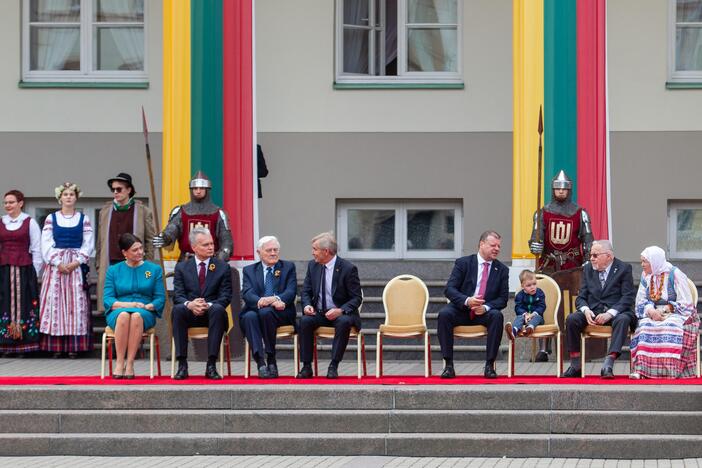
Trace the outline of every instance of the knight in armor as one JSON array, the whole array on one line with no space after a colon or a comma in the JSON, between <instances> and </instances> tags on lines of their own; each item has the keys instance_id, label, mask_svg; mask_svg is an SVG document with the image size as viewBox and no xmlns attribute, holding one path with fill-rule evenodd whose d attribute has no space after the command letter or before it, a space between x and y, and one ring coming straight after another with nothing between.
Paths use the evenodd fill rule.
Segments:
<instances>
[{"instance_id":1,"label":"knight in armor","mask_svg":"<svg viewBox=\"0 0 702 468\"><path fill-rule=\"evenodd\" d=\"M168 224L162 232L153 238L153 245L157 248L168 248L178 241L180 252L179 262L193 254L189 239L189 232L196 227L207 228L214 236L215 250L217 258L227 262L233 250L233 239L230 230L227 213L211 201L210 196L212 185L210 180L202 171L198 171L189 184L191 199L189 203L177 206L170 212Z\"/></svg>"},{"instance_id":2,"label":"knight in armor","mask_svg":"<svg viewBox=\"0 0 702 468\"><path fill-rule=\"evenodd\" d=\"M552 180L552 201L535 212L533 218L533 229L529 244L530 251L537 256L537 272L548 274L582 266L589 258L590 249L593 239L590 218L586 210L579 206L571 200L572 194L572 182L562 169ZM543 362L548 360L547 350L550 341L544 338L541 342L541 349L536 357L536 361Z\"/></svg>"}]
</instances>

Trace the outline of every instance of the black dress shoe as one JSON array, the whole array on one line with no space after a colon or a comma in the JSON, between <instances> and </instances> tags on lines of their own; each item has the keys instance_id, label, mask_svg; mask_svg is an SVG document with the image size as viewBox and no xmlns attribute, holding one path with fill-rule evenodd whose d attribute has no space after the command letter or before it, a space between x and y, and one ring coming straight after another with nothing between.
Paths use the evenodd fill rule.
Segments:
<instances>
[{"instance_id":1,"label":"black dress shoe","mask_svg":"<svg viewBox=\"0 0 702 468\"><path fill-rule=\"evenodd\" d=\"M453 366L446 366L443 370L441 374L441 378L448 379L457 377L456 376L455 371Z\"/></svg>"},{"instance_id":2,"label":"black dress shoe","mask_svg":"<svg viewBox=\"0 0 702 468\"><path fill-rule=\"evenodd\" d=\"M495 379L499 376L498 375L495 370L492 366L486 366L484 369L484 377L490 379Z\"/></svg>"},{"instance_id":3,"label":"black dress shoe","mask_svg":"<svg viewBox=\"0 0 702 468\"><path fill-rule=\"evenodd\" d=\"M276 363L271 363L269 364L268 365L268 372L270 376L270 378L278 378L279 376L278 368Z\"/></svg>"},{"instance_id":4,"label":"black dress shoe","mask_svg":"<svg viewBox=\"0 0 702 468\"><path fill-rule=\"evenodd\" d=\"M214 363L208 363L206 366L205 376L207 379L216 380L221 380L222 378L217 371L216 366Z\"/></svg>"},{"instance_id":5,"label":"black dress shoe","mask_svg":"<svg viewBox=\"0 0 702 468\"><path fill-rule=\"evenodd\" d=\"M178 364L178 369L174 377L175 380L183 380L188 378L188 366L186 362L182 362Z\"/></svg>"},{"instance_id":6,"label":"black dress shoe","mask_svg":"<svg viewBox=\"0 0 702 468\"><path fill-rule=\"evenodd\" d=\"M258 377L261 379L267 379L271 378L271 375L267 366L263 365L262 365L258 367Z\"/></svg>"},{"instance_id":7,"label":"black dress shoe","mask_svg":"<svg viewBox=\"0 0 702 468\"><path fill-rule=\"evenodd\" d=\"M548 362L548 353L542 350L538 352L535 358L535 362Z\"/></svg>"},{"instance_id":8,"label":"black dress shoe","mask_svg":"<svg viewBox=\"0 0 702 468\"><path fill-rule=\"evenodd\" d=\"M604 379L613 379L614 377L613 368L611 367L603 367L601 370L601 377Z\"/></svg>"},{"instance_id":9,"label":"black dress shoe","mask_svg":"<svg viewBox=\"0 0 702 468\"><path fill-rule=\"evenodd\" d=\"M298 373L296 377L296 378L301 379L309 379L313 377L313 372L311 366L307 365L303 365L303 366Z\"/></svg>"},{"instance_id":10,"label":"black dress shoe","mask_svg":"<svg viewBox=\"0 0 702 468\"><path fill-rule=\"evenodd\" d=\"M581 377L582 375L582 370L580 369L575 369L574 367L570 366L569 366L567 370L564 372L562 376L566 378L574 378Z\"/></svg>"},{"instance_id":11,"label":"black dress shoe","mask_svg":"<svg viewBox=\"0 0 702 468\"><path fill-rule=\"evenodd\" d=\"M338 372L337 368L333 366L329 366L326 377L328 379L337 379L338 377Z\"/></svg>"}]
</instances>

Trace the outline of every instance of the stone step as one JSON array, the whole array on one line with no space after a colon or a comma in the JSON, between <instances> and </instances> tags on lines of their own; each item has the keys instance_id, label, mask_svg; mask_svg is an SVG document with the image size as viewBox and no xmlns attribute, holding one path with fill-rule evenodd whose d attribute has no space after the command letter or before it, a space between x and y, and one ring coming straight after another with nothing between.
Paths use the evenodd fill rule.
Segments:
<instances>
[{"instance_id":1,"label":"stone step","mask_svg":"<svg viewBox=\"0 0 702 468\"><path fill-rule=\"evenodd\" d=\"M343 410L364 411L368 410L493 411L578 411L583 412L604 411L648 412L651 417L664 412L683 412L689 414L702 411L702 387L691 385L668 386L584 385L575 382L570 384L524 386L504 384L464 386L448 385L421 386L297 385L228 385L206 386L195 385L181 386L164 385L144 386L53 387L7 386L0 388L0 400L5 411L96 410L238 410Z\"/></svg>"},{"instance_id":2,"label":"stone step","mask_svg":"<svg viewBox=\"0 0 702 468\"><path fill-rule=\"evenodd\" d=\"M187 434L158 433L148 434L84 434L15 433L11 434L0 434L0 450L4 456L22 456L30 453L34 456L101 456L119 454L135 456L234 455L342 455L464 457L515 457L636 459L659 458L663 453L667 459L702 457L702 435L654 435L604 434L582 435L511 434L462 434L428 433L417 434L339 433L326 434L310 433L209 433Z\"/></svg>"},{"instance_id":3,"label":"stone step","mask_svg":"<svg viewBox=\"0 0 702 468\"><path fill-rule=\"evenodd\" d=\"M577 411L515 410L253 410L60 410L0 411L0 433L45 433L60 434L83 433L133 433L137 427L140 433L246 433L250 432L267 433L484 433L577 434L653 434L702 435L702 411L675 411L653 414L647 411Z\"/></svg>"}]
</instances>

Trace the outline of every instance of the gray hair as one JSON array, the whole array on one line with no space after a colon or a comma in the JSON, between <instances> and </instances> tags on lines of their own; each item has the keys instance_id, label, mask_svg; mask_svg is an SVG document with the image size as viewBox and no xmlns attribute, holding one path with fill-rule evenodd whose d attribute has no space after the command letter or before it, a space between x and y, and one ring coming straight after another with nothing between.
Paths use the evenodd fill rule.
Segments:
<instances>
[{"instance_id":1,"label":"gray hair","mask_svg":"<svg viewBox=\"0 0 702 468\"><path fill-rule=\"evenodd\" d=\"M318 248L328 250L334 254L338 253L337 252L337 242L332 232L324 232L315 236L312 240L312 244L317 243Z\"/></svg>"},{"instance_id":2,"label":"gray hair","mask_svg":"<svg viewBox=\"0 0 702 468\"><path fill-rule=\"evenodd\" d=\"M487 240L487 238L491 236L495 238L496 239L501 239L501 238L500 234L493 230L485 230L481 235L479 239L479 242L483 242Z\"/></svg>"},{"instance_id":3,"label":"gray hair","mask_svg":"<svg viewBox=\"0 0 702 468\"><path fill-rule=\"evenodd\" d=\"M199 235L207 235L211 236L211 233L209 229L202 227L196 227L191 230L190 230L188 238L191 245L191 246L195 244L196 237Z\"/></svg>"},{"instance_id":4,"label":"gray hair","mask_svg":"<svg viewBox=\"0 0 702 468\"><path fill-rule=\"evenodd\" d=\"M593 241L592 245L596 244L601 247L604 251L609 252L613 254L614 253L613 248L611 241L604 239L602 240L597 240Z\"/></svg>"},{"instance_id":5,"label":"gray hair","mask_svg":"<svg viewBox=\"0 0 702 468\"><path fill-rule=\"evenodd\" d=\"M267 244L271 242L275 242L278 248L280 248L280 243L278 240L275 236L262 236L258 241L256 245L256 250L260 250Z\"/></svg>"}]
</instances>

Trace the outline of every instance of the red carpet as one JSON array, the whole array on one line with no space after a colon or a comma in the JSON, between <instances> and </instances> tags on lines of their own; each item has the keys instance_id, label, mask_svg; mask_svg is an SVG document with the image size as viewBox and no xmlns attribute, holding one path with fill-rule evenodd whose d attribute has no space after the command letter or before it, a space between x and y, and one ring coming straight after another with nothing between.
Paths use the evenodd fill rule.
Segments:
<instances>
[{"instance_id":1,"label":"red carpet","mask_svg":"<svg viewBox=\"0 0 702 468\"><path fill-rule=\"evenodd\" d=\"M42 376L30 377L12 376L0 377L0 385L82 385L89 386L112 385L266 385L422 385L509 385L517 384L528 385L580 384L589 385L702 385L702 379L697 378L672 380L653 379L632 380L623 375L611 380L604 380L595 375L584 378L556 378L552 376L520 376L509 378L502 376L496 379L486 379L481 376L460 376L454 379L442 379L437 376L426 378L419 376L386 376L379 379L368 377L361 379L344 375L336 380L329 380L324 377L302 380L284 376L277 379L263 380L256 377L245 379L241 376L228 377L219 381L212 381L199 376L192 376L184 381L176 381L166 376L150 379L146 376L138 376L132 380L117 380L107 377L102 381L99 376Z\"/></svg>"}]
</instances>

